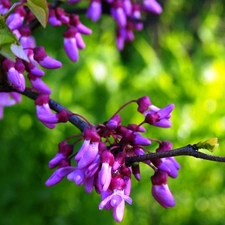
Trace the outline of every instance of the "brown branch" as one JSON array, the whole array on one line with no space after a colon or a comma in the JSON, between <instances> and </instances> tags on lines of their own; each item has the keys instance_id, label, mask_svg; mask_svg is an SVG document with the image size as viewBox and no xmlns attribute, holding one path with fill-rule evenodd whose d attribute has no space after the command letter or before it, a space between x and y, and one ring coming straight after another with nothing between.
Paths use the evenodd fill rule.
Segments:
<instances>
[{"instance_id":1,"label":"brown branch","mask_svg":"<svg viewBox=\"0 0 225 225\"><path fill-rule=\"evenodd\" d=\"M184 147L183 147L168 151L163 152L159 152L142 155L133 157L127 157L125 161L125 162L128 166L131 165L136 162L142 162L147 160L151 160L153 159L170 157L179 156L192 156L196 158L200 158L206 160L218 162L225 162L225 157L214 156L200 152L198 150L195 145L188 145Z\"/></svg>"},{"instance_id":2,"label":"brown branch","mask_svg":"<svg viewBox=\"0 0 225 225\"><path fill-rule=\"evenodd\" d=\"M25 89L24 92L20 92L16 90L7 83L0 83L0 92L17 92L29 98L34 100L38 97L38 93L28 88ZM88 124L83 120L79 117L75 115L73 115L69 117L69 121L81 131L84 131L88 126ZM49 100L49 105L51 109L57 112L59 112L63 110L66 110L72 114L73 113L66 108L57 102L52 99Z\"/></svg>"},{"instance_id":3,"label":"brown branch","mask_svg":"<svg viewBox=\"0 0 225 225\"><path fill-rule=\"evenodd\" d=\"M125 163L129 166L136 162L142 162L147 160L151 160L153 159L170 157L181 156L192 156L196 158L200 158L206 160L218 162L225 162L225 157L214 156L197 151L199 150L196 144L193 145L189 145L169 151L152 153L138 156L130 157L126 157ZM69 121L81 131L81 132L85 130L88 126L88 124L83 120L79 117L75 115L71 115L73 116L70 116ZM66 110L72 114L73 113L57 102L52 99L49 100L49 105L51 109L57 112L59 112L63 110ZM38 97L38 93L28 88L26 88L24 92L19 92L20 93L25 96L29 98L34 100ZM3 85L0 81L0 92L18 92L17 90L16 90L7 83L3 83Z\"/></svg>"},{"instance_id":4,"label":"brown branch","mask_svg":"<svg viewBox=\"0 0 225 225\"><path fill-rule=\"evenodd\" d=\"M81 131L84 131L88 126L88 124L83 120L77 116L75 115L73 115L69 117L69 121ZM68 112L73 113L66 108L57 102L52 99L49 100L49 105L51 109L57 112L59 112L63 110L67 110ZM38 93L37 93L30 89L26 88L24 92L20 93L34 100L38 97Z\"/></svg>"}]
</instances>

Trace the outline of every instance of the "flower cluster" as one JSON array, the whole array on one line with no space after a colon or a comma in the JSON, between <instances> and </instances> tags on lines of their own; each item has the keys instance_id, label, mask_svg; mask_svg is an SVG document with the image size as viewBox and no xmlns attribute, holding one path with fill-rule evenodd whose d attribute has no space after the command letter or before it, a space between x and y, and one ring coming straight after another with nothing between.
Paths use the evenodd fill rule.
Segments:
<instances>
[{"instance_id":1,"label":"flower cluster","mask_svg":"<svg viewBox=\"0 0 225 225\"><path fill-rule=\"evenodd\" d=\"M17 7L14 12L9 15L6 20L6 23L11 31L15 34L16 37L19 41L23 49L27 59L16 57L15 62L7 58L3 58L1 62L2 67L6 74L8 82L15 92L7 93L0 93L0 102L2 102L1 106L0 117L1 119L3 116L3 107L13 105L21 100L18 93L20 93L24 91L26 87L26 76L29 81L32 90L39 94L38 98L35 102L37 115L38 119L45 125L50 128L54 128L56 123L66 121L69 119L56 120L58 119L53 120L52 116L53 117L58 117L58 113L53 115L48 104L49 96L51 93L51 89L46 85L42 79L45 74L44 69L57 69L63 66L61 62L49 56L46 52L43 46L37 46L34 38L31 34L32 32L28 24L35 19L34 15L27 9L22 5ZM5 15L13 4L8 0L3 0L0 4L0 14ZM40 101L40 99L45 99L44 101Z\"/></svg>"},{"instance_id":2,"label":"flower cluster","mask_svg":"<svg viewBox=\"0 0 225 225\"><path fill-rule=\"evenodd\" d=\"M139 31L143 29L142 14L146 13L150 13L160 14L162 11L162 9L158 2L154 0L145 0L141 3L133 3L129 0L91 0L87 9L86 16L94 22L98 21L103 13L103 8L109 8L109 13L115 21L117 26L116 31L116 39L117 47L119 50L123 50L125 41L134 41L134 30ZM81 23L78 15L74 13L67 13L64 9L59 7L55 8L50 7L50 11L49 22L52 26L57 26L66 25L67 28L63 35L64 39L64 47L65 51L70 59L75 63L78 59L78 50L85 49L85 44L82 38L82 34L89 35L93 32L91 30ZM78 4L81 0L68 0L68 4ZM75 13L77 8L74 8Z\"/></svg>"},{"instance_id":3,"label":"flower cluster","mask_svg":"<svg viewBox=\"0 0 225 225\"><path fill-rule=\"evenodd\" d=\"M150 13L159 14L163 11L159 3L155 0L145 0L138 2L136 1L134 2L130 0L91 0L88 7L86 15L89 18L94 22L98 21L103 13L103 9L105 8L109 9L106 11L111 15L114 20L116 24L116 43L119 50L123 50L125 41L134 41L134 31L139 31L143 29L143 25L142 14ZM72 2L76 3L80 1L74 1L68 0L71 4Z\"/></svg>"},{"instance_id":4,"label":"flower cluster","mask_svg":"<svg viewBox=\"0 0 225 225\"><path fill-rule=\"evenodd\" d=\"M83 185L86 192L91 193L94 188L96 192L101 195L101 201L99 205L99 209L113 210L114 219L119 223L123 218L125 202L131 204L132 202L130 195L132 185L131 180L132 173L137 180L141 180L139 163L135 163L131 165L127 165L126 160L127 157L133 157L146 154L148 151L146 148L151 145L152 141L158 142L159 146L155 152L168 151L172 149L172 143L161 141L154 138L147 138L142 135L147 130L141 125L146 124L166 128L171 126L170 118L174 105L171 104L161 109L153 105L148 97L145 96L136 100L130 102L136 102L138 105L138 112L143 113L144 119L140 124L130 124L126 126L122 125L122 119L118 113L120 110L104 123L94 126L90 124L88 128L83 131L82 136L75 137L79 139L72 144L69 144L69 138L59 143L58 151L49 163L49 169L57 168L51 176L46 182L46 186L51 186L56 184L61 181L64 177L78 185ZM176 160L172 157L168 158L149 160L143 162L154 170L154 174L151 178L152 184L152 195L162 206L166 208L175 206L175 202L167 184L168 176L176 178L180 167ZM77 142L83 140L83 144L77 152L75 149Z\"/></svg>"},{"instance_id":5,"label":"flower cluster","mask_svg":"<svg viewBox=\"0 0 225 225\"><path fill-rule=\"evenodd\" d=\"M32 89L41 95L51 95L51 90L44 82L42 78L45 74L43 69L56 69L62 66L61 62L54 59L47 55L43 46L37 46L33 36L30 24L36 20L35 16L33 14L25 5L23 0L18 1L13 12L8 15L13 3L9 0L2 0L0 3L0 15L7 15L5 23L13 33L20 43L24 51L25 57L19 57L19 51L14 62L4 57L0 62L7 75L7 79L10 85L18 92L23 92L26 87L26 80L29 80ZM145 0L141 3L133 3L129 0L91 0L86 10L86 16L95 22L100 18L103 12L103 8L108 8L106 13L110 14L117 24L116 33L117 46L119 50L123 49L125 41L132 41L134 38L133 30L141 30L143 26L142 14L151 12L157 14L161 13L162 9L160 5L154 0ZM74 12L67 12L59 6L62 2L56 6L54 2L48 4L49 14L48 23L53 26L57 27L62 25L67 26L63 34L64 42L64 49L70 60L76 62L79 57L79 50L84 49L85 45L82 35L89 35L93 32L80 21L79 16L76 12L77 7L74 7ZM0 118L3 118L3 110L4 106L9 106L20 101L21 99L17 97L15 101L13 93L5 94L0 92L0 99L1 105ZM81 2L80 0L68 0L67 4L77 4ZM40 120L46 125L48 122ZM49 128L55 127L52 124ZM37 108L37 114L39 114L39 110ZM39 119L43 117L38 115ZM152 109L153 111L158 109Z\"/></svg>"}]
</instances>

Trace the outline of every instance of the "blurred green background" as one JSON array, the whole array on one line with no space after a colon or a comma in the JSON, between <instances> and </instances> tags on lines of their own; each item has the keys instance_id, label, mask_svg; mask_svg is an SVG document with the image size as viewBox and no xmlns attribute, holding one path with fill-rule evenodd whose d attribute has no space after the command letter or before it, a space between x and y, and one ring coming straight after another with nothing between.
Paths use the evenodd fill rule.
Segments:
<instances>
[{"instance_id":1,"label":"blurred green background","mask_svg":"<svg viewBox=\"0 0 225 225\"><path fill-rule=\"evenodd\" d=\"M160 17L152 15L147 18L145 30L135 34L135 41L126 45L124 51L120 52L116 50L114 38L114 24L111 18L104 16L96 25L81 16L82 21L93 30L93 35L84 37L87 49L80 51L80 60L75 64L69 61L62 48L63 43L62 34L65 27L59 29L48 27L44 30L40 29L35 31L38 45L44 45L50 55L62 61L64 65L61 69L47 72L44 79L53 91L52 98L59 102L74 112L79 113L93 123L101 123L108 119L121 105L130 100L146 95L150 97L153 104L162 107L170 103L174 103L176 107L172 114L173 127L169 129L149 128L148 136L172 141L175 148L194 143L213 137L218 137L220 146L214 154L219 155L225 155L225 103L224 99L225 91L225 47L224 1L200 1L168 0L161 2L164 8L164 12ZM69 124L60 124L53 130L46 129L36 118L34 103L30 100L24 97L22 103L5 109L4 119L0 123L0 225L39 225L43 224L52 225L111 225L116 223L113 219L111 211L98 211L98 205L101 197L95 193L87 194L82 187L78 187L66 180L53 187L45 187L44 182L52 173L47 166L49 161L57 151L57 144L68 136L78 134L79 130ZM122 225L133 224L139 225L148 224L166 225L171 224L181 225L196 224L225 225L225 165L221 163L210 162L188 157L177 157L182 167L176 180L169 179L169 186L175 197L177 205L170 209L164 209L154 200L150 193L151 187L150 178L153 170L141 165L141 182L134 180L131 194L133 205L127 205ZM142 121L142 117L136 113L136 106L132 105L126 108L122 113L124 123L133 123Z\"/></svg>"}]
</instances>

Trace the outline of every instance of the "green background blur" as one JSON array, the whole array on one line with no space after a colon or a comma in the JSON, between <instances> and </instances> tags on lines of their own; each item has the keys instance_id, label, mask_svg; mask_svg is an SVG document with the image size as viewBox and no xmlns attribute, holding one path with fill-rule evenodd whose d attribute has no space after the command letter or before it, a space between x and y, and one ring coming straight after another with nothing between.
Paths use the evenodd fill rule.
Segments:
<instances>
[{"instance_id":1,"label":"green background blur","mask_svg":"<svg viewBox=\"0 0 225 225\"><path fill-rule=\"evenodd\" d=\"M55 71L46 71L45 81L53 90L52 98L59 102L71 110L84 116L93 123L101 123L108 119L121 105L130 100L146 95L150 97L153 104L162 107L170 103L174 103L176 107L172 114L173 127L169 129L149 128L148 136L172 141L175 148L205 140L212 137L218 137L220 145L214 155L225 155L225 75L225 24L224 1L162 0L164 11L160 17L151 15L147 19L146 26L143 32L136 33L134 42L126 44L125 50L119 53L116 49L114 39L114 24L111 18L104 16L96 25L82 17L82 21L93 30L93 35L84 37L87 49L80 51L80 60L75 64L69 61L62 48L63 42L62 33L66 27L56 28L48 27L44 30L40 29L35 31L38 45L44 45L49 54L63 62L63 67ZM47 166L49 161L57 151L57 143L69 136L78 134L79 130L70 124L58 124L55 130L50 130L45 127L36 119L34 103L30 100L24 97L22 103L5 109L4 119L0 123L0 225L111 225L116 223L113 219L111 211L98 211L98 205L101 197L95 193L89 194L85 193L83 187L78 187L66 180L53 187L45 187L44 182L52 173ZM137 225L150 224L164 225L173 224L179 225L196 224L225 225L225 165L221 163L211 162L184 156L177 158L182 167L176 180L169 179L169 186L176 199L176 207L169 209L164 209L154 200L150 193L151 187L150 178L153 170L141 165L141 182L134 180L131 194L133 205L127 205L122 225L133 224ZM136 113L136 105L130 105L122 113L124 123L137 123L141 121L142 117Z\"/></svg>"}]
</instances>

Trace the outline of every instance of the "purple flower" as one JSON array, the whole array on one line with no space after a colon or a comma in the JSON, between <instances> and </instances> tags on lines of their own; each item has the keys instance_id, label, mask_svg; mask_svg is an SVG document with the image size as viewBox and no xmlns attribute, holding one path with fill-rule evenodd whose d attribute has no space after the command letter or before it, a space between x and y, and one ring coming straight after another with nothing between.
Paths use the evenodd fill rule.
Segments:
<instances>
[{"instance_id":1,"label":"purple flower","mask_svg":"<svg viewBox=\"0 0 225 225\"><path fill-rule=\"evenodd\" d=\"M79 49L84 49L86 46L83 40L82 36L78 31L75 35L77 46Z\"/></svg>"},{"instance_id":2,"label":"purple flower","mask_svg":"<svg viewBox=\"0 0 225 225\"><path fill-rule=\"evenodd\" d=\"M62 23L57 17L54 9L49 8L49 16L48 21L50 25L55 26L61 26L62 24Z\"/></svg>"},{"instance_id":3,"label":"purple flower","mask_svg":"<svg viewBox=\"0 0 225 225\"><path fill-rule=\"evenodd\" d=\"M144 7L145 10L156 14L160 14L162 12L162 8L159 3L155 0L145 0L143 1Z\"/></svg>"},{"instance_id":4,"label":"purple flower","mask_svg":"<svg viewBox=\"0 0 225 225\"><path fill-rule=\"evenodd\" d=\"M111 177L112 173L111 174L112 168L112 166L114 162L114 158L113 154L106 150L101 153L101 161L102 165L100 170L98 174L98 176L99 182L98 180L99 187L98 187L100 191L105 191L107 190L109 186L111 181Z\"/></svg>"},{"instance_id":5,"label":"purple flower","mask_svg":"<svg viewBox=\"0 0 225 225\"><path fill-rule=\"evenodd\" d=\"M70 59L71 61L75 62L77 61L79 56L77 43L76 36L75 36L77 32L77 29L75 28L68 28L68 30L64 32L64 49L67 55Z\"/></svg>"},{"instance_id":6,"label":"purple flower","mask_svg":"<svg viewBox=\"0 0 225 225\"><path fill-rule=\"evenodd\" d=\"M39 46L41 47L37 47L33 49L34 55L35 56L33 56L36 61L43 67L47 69L56 69L61 67L62 65L63 64L59 61L54 59L47 55L45 51L43 46Z\"/></svg>"},{"instance_id":7,"label":"purple flower","mask_svg":"<svg viewBox=\"0 0 225 225\"><path fill-rule=\"evenodd\" d=\"M134 176L136 179L136 180L140 181L141 180L140 171L140 167L138 163L137 165L133 165L132 168L132 172Z\"/></svg>"},{"instance_id":8,"label":"purple flower","mask_svg":"<svg viewBox=\"0 0 225 225\"><path fill-rule=\"evenodd\" d=\"M132 144L136 145L140 145L147 146L151 144L151 141L147 138L144 137L140 134L136 132L133 132L132 136L133 136L132 140Z\"/></svg>"},{"instance_id":9,"label":"purple flower","mask_svg":"<svg viewBox=\"0 0 225 225\"><path fill-rule=\"evenodd\" d=\"M80 169L76 167L74 171L72 173L68 174L67 179L73 181L74 181L75 184L79 186L84 184L85 191L88 193L91 193L93 189L95 183L94 182L95 176L94 178L95 173L90 174L90 172L88 176L86 172L88 167L83 167L85 168ZM98 164L97 164L98 166L100 165ZM96 173L96 170L95 171Z\"/></svg>"},{"instance_id":10,"label":"purple flower","mask_svg":"<svg viewBox=\"0 0 225 225\"><path fill-rule=\"evenodd\" d=\"M11 7L11 3L10 0L3 0L5 1L1 1L0 4L0 14L4 15L9 9Z\"/></svg>"},{"instance_id":11,"label":"purple flower","mask_svg":"<svg viewBox=\"0 0 225 225\"><path fill-rule=\"evenodd\" d=\"M180 169L180 165L179 164L175 159L174 157L168 157L166 158L158 159L154 161L156 163L154 163L158 168L159 169L165 172L167 172L170 177L175 178L178 176L178 170ZM161 152L170 151L172 148L172 143L170 142L161 142L159 148L155 151L157 152Z\"/></svg>"},{"instance_id":12,"label":"purple flower","mask_svg":"<svg viewBox=\"0 0 225 225\"><path fill-rule=\"evenodd\" d=\"M107 124L108 128L112 130L117 128L121 123L121 117L117 114L115 115L109 120Z\"/></svg>"},{"instance_id":13,"label":"purple flower","mask_svg":"<svg viewBox=\"0 0 225 225\"><path fill-rule=\"evenodd\" d=\"M82 34L89 35L92 33L92 30L87 27L83 24L81 22L79 19L79 16L77 15L71 15L70 18L70 25L75 28L77 28L77 31Z\"/></svg>"},{"instance_id":14,"label":"purple flower","mask_svg":"<svg viewBox=\"0 0 225 225\"><path fill-rule=\"evenodd\" d=\"M95 0L91 1L90 5L87 10L86 16L92 20L93 22L97 22L99 19L102 13L101 2L100 0Z\"/></svg>"},{"instance_id":15,"label":"purple flower","mask_svg":"<svg viewBox=\"0 0 225 225\"><path fill-rule=\"evenodd\" d=\"M3 65L3 69L6 71L9 82L11 83L14 88L21 92L25 90L25 79L23 75L23 74L25 67L21 60L17 60L16 63L14 63L11 61L7 59L5 59L2 64Z\"/></svg>"},{"instance_id":16,"label":"purple flower","mask_svg":"<svg viewBox=\"0 0 225 225\"><path fill-rule=\"evenodd\" d=\"M30 81L32 88L38 92L39 93L46 94L50 95L51 93L51 89L42 81L40 77L35 76L31 74L28 74L28 77Z\"/></svg>"},{"instance_id":17,"label":"purple flower","mask_svg":"<svg viewBox=\"0 0 225 225\"><path fill-rule=\"evenodd\" d=\"M58 121L58 116L57 118L56 114L53 114L48 103L49 99L49 97L50 96L42 94L44 95L39 95L37 99L35 101L36 109L36 113L39 120L46 126L51 129L53 129Z\"/></svg>"},{"instance_id":18,"label":"purple flower","mask_svg":"<svg viewBox=\"0 0 225 225\"><path fill-rule=\"evenodd\" d=\"M149 106L149 110L148 110L143 113L145 116L145 122L150 124L151 125L160 127L167 128L171 127L171 121L169 120L171 116L171 113L174 108L174 104L170 104L165 107L161 109L153 105Z\"/></svg>"},{"instance_id":19,"label":"purple flower","mask_svg":"<svg viewBox=\"0 0 225 225\"><path fill-rule=\"evenodd\" d=\"M125 14L128 16L130 16L132 12L132 4L130 0L124 0L123 2L123 6Z\"/></svg>"},{"instance_id":20,"label":"purple flower","mask_svg":"<svg viewBox=\"0 0 225 225\"><path fill-rule=\"evenodd\" d=\"M29 62L25 62L26 71L31 74L35 76L40 77L44 76L45 72L44 74L44 71L35 66L33 63Z\"/></svg>"},{"instance_id":21,"label":"purple flower","mask_svg":"<svg viewBox=\"0 0 225 225\"><path fill-rule=\"evenodd\" d=\"M15 11L15 12L9 15L6 21L6 23L11 30L14 30L20 27L23 23L24 19L26 15L26 12L24 8L22 7L18 7Z\"/></svg>"},{"instance_id":22,"label":"purple flower","mask_svg":"<svg viewBox=\"0 0 225 225\"><path fill-rule=\"evenodd\" d=\"M115 176L114 178L113 176L110 186L111 186L110 190L108 190L104 192L101 193L102 199L102 200L99 205L99 209L102 210L103 208L110 209L112 208L113 210L113 214L114 218L117 222L121 222L123 218L124 213L125 201L130 204L132 204L132 200L129 196L124 193L124 188L125 190L126 185L125 181L119 176Z\"/></svg>"},{"instance_id":23,"label":"purple flower","mask_svg":"<svg viewBox=\"0 0 225 225\"><path fill-rule=\"evenodd\" d=\"M127 23L127 20L125 12L123 8L123 3L119 1L115 1L112 6L111 10L111 14L113 18L114 18L117 23L119 27L125 27Z\"/></svg>"},{"instance_id":24,"label":"purple flower","mask_svg":"<svg viewBox=\"0 0 225 225\"><path fill-rule=\"evenodd\" d=\"M141 14L142 6L140 4L136 3L133 6L132 15L131 15L135 20L136 18L136 21L132 21L133 27L137 30L139 31L143 29L143 22L141 22Z\"/></svg>"},{"instance_id":25,"label":"purple flower","mask_svg":"<svg viewBox=\"0 0 225 225\"><path fill-rule=\"evenodd\" d=\"M58 151L55 156L51 159L48 165L50 169L54 168L59 165L59 164L62 159L66 159L69 155L70 156L73 150L73 145L70 145L66 142L68 141L63 141L58 144Z\"/></svg>"},{"instance_id":26,"label":"purple flower","mask_svg":"<svg viewBox=\"0 0 225 225\"><path fill-rule=\"evenodd\" d=\"M159 171L158 172L154 172L156 173L151 177L152 184L152 194L155 199L159 204L165 208L167 208L175 206L175 202L172 193L171 193L167 183L167 177L168 177L167 173Z\"/></svg>"},{"instance_id":27,"label":"purple flower","mask_svg":"<svg viewBox=\"0 0 225 225\"><path fill-rule=\"evenodd\" d=\"M62 23L67 24L68 24L70 20L66 13L65 13L64 9L63 9L59 7L58 6L55 10L56 16Z\"/></svg>"},{"instance_id":28,"label":"purple flower","mask_svg":"<svg viewBox=\"0 0 225 225\"><path fill-rule=\"evenodd\" d=\"M98 142L93 142L92 144L90 140L84 140L83 144L78 152L75 157L76 162L77 160L78 168L81 169L87 166L94 161L98 153Z\"/></svg>"},{"instance_id":29,"label":"purple flower","mask_svg":"<svg viewBox=\"0 0 225 225\"><path fill-rule=\"evenodd\" d=\"M73 172L75 169L75 167L71 166L67 166L65 167L64 167L57 169L45 183L46 186L52 186L58 183L65 177L69 174Z\"/></svg>"},{"instance_id":30,"label":"purple flower","mask_svg":"<svg viewBox=\"0 0 225 225\"><path fill-rule=\"evenodd\" d=\"M153 105L152 104L148 96L144 96L142 97L137 100L138 107L138 111L141 113L143 113L148 110L149 106Z\"/></svg>"},{"instance_id":31,"label":"purple flower","mask_svg":"<svg viewBox=\"0 0 225 225\"><path fill-rule=\"evenodd\" d=\"M23 26L18 29L18 30L20 34L20 36L19 40L24 49L33 48L37 45L36 44L35 40L33 36L31 36L31 31L29 27L27 26Z\"/></svg>"}]
</instances>

